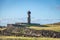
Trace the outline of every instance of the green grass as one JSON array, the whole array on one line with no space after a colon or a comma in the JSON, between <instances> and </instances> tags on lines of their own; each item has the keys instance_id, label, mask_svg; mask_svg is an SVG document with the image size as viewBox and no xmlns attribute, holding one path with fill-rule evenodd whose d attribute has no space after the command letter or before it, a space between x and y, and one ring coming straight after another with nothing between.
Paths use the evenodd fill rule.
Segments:
<instances>
[{"instance_id":1,"label":"green grass","mask_svg":"<svg viewBox=\"0 0 60 40\"><path fill-rule=\"evenodd\" d=\"M50 27L43 27L33 26L27 28L29 28L37 30L51 30L55 31L60 32L60 25L46 25Z\"/></svg>"},{"instance_id":2,"label":"green grass","mask_svg":"<svg viewBox=\"0 0 60 40\"><path fill-rule=\"evenodd\" d=\"M0 36L0 40L60 40L60 38L53 38L41 37L35 38L37 37L22 37L10 36Z\"/></svg>"}]
</instances>

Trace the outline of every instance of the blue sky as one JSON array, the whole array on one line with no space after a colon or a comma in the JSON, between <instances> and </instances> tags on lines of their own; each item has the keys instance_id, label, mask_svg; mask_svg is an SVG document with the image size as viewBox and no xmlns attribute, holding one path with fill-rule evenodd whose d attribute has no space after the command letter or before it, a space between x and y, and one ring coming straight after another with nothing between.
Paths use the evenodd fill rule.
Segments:
<instances>
[{"instance_id":1,"label":"blue sky","mask_svg":"<svg viewBox=\"0 0 60 40\"><path fill-rule=\"evenodd\" d=\"M46 24L56 22L60 22L60 0L0 0L0 25L5 25L9 23L22 22L27 22L27 11L29 11L30 9L31 13L31 22L34 23Z\"/></svg>"}]
</instances>

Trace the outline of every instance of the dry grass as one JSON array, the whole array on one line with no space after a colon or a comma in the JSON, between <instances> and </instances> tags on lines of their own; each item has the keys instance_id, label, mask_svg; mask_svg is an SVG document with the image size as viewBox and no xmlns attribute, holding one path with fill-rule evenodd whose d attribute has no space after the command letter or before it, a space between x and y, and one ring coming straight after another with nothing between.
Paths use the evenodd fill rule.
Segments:
<instances>
[{"instance_id":1,"label":"dry grass","mask_svg":"<svg viewBox=\"0 0 60 40\"><path fill-rule=\"evenodd\" d=\"M0 30L5 30L7 28L0 28Z\"/></svg>"},{"instance_id":2,"label":"dry grass","mask_svg":"<svg viewBox=\"0 0 60 40\"><path fill-rule=\"evenodd\" d=\"M35 26L37 27L33 26L29 27L29 28L37 30L51 30L55 31L60 32L60 25L47 25L50 27L41 27Z\"/></svg>"},{"instance_id":3,"label":"dry grass","mask_svg":"<svg viewBox=\"0 0 60 40\"><path fill-rule=\"evenodd\" d=\"M53 38L41 37L35 38L37 37L22 37L10 36L0 36L0 39L3 40L60 40L60 38Z\"/></svg>"}]
</instances>

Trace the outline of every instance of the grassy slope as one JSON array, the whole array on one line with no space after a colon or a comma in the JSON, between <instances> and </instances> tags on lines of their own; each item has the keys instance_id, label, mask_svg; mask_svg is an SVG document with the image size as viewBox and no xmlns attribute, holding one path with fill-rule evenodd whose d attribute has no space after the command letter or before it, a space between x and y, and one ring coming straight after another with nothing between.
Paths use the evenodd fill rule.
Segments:
<instances>
[{"instance_id":1,"label":"grassy slope","mask_svg":"<svg viewBox=\"0 0 60 40\"><path fill-rule=\"evenodd\" d=\"M29 28L37 30L51 30L55 31L60 32L60 25L46 25L50 27L43 27L33 26L29 27Z\"/></svg>"},{"instance_id":2,"label":"grassy slope","mask_svg":"<svg viewBox=\"0 0 60 40\"><path fill-rule=\"evenodd\" d=\"M60 38L51 38L41 37L35 38L37 37L22 37L10 36L0 36L0 39L3 40L60 40Z\"/></svg>"}]
</instances>

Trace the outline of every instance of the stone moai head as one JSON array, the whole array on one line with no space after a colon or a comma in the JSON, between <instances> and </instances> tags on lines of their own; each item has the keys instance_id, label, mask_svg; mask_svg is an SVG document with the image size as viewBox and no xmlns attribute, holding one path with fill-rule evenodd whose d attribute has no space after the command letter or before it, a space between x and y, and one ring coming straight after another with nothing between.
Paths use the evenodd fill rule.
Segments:
<instances>
[{"instance_id":1,"label":"stone moai head","mask_svg":"<svg viewBox=\"0 0 60 40\"><path fill-rule=\"evenodd\" d=\"M28 14L31 14L30 10L29 12L28 10Z\"/></svg>"}]
</instances>

